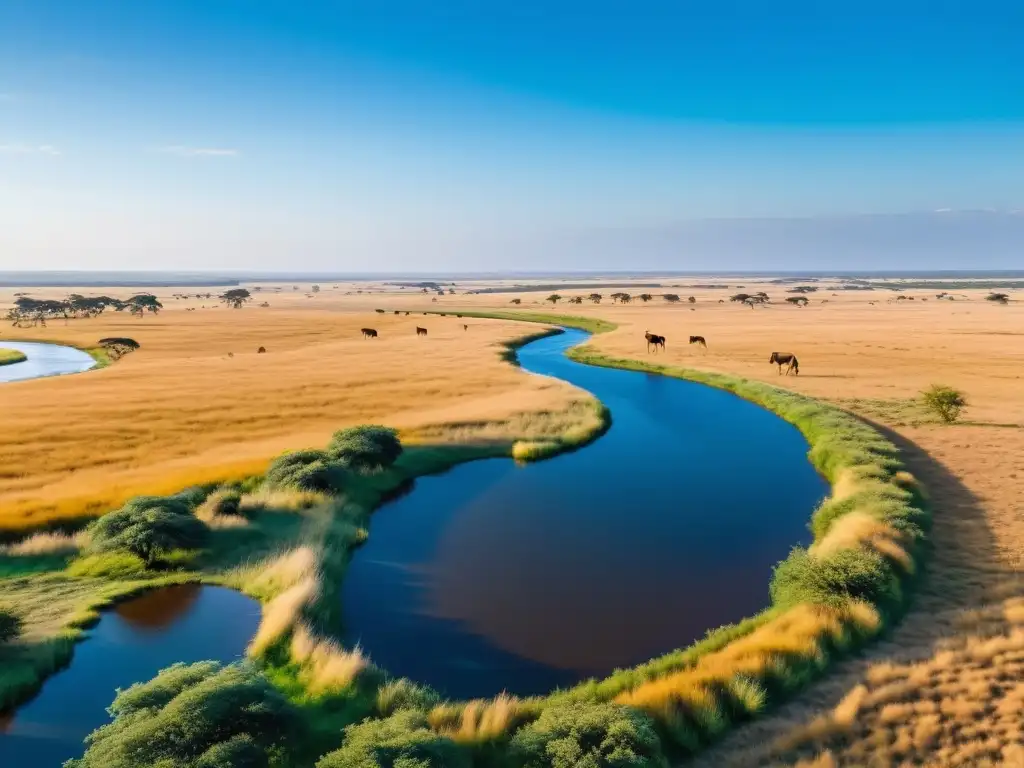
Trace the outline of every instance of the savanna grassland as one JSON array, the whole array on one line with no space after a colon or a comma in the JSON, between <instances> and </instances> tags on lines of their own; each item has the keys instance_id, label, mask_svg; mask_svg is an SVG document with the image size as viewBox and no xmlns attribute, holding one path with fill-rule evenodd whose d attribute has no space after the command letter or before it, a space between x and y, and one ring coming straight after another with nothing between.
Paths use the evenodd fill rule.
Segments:
<instances>
[{"instance_id":1,"label":"savanna grassland","mask_svg":"<svg viewBox=\"0 0 1024 768\"><path fill-rule=\"evenodd\" d=\"M102 337L125 336L136 339L142 347L109 367L82 375L2 385L4 425L0 437L0 528L22 529L104 512L137 494L170 493L195 484L261 473L269 459L282 451L322 443L336 429L353 424L387 422L425 440L488 439L497 441L558 433L577 419L570 406L590 398L560 382L521 375L501 360L502 344L533 330L514 323L474 322L467 331L458 320L375 313L373 308L385 299L323 293L312 300L290 292L266 295L240 311L218 306L216 300L177 300L162 294L165 311L139 318L111 311L93 319L51 320L45 328L3 328L2 337L21 340L50 340L88 347ZM359 331L364 325L377 328L381 338L364 341ZM429 326L428 338L416 338L415 325ZM0 310L13 297L0 295ZM406 303L429 306L429 298ZM265 299L272 304L266 309L255 305Z\"/></svg>"},{"instance_id":2,"label":"savanna grassland","mask_svg":"<svg viewBox=\"0 0 1024 768\"><path fill-rule=\"evenodd\" d=\"M59 340L88 347L102 336L131 336L143 347L103 371L3 386L5 428L0 435L0 524L13 529L104 512L139 493L172 493L190 485L259 474L280 451L323 445L334 430L351 424L381 422L401 428L406 441L510 443L523 438L540 445L586 421L585 395L559 382L523 375L500 360L501 346L531 330L505 320L392 314L392 310L419 312L491 311L577 315L618 325L590 341L593 360L640 360L694 371L721 386L739 386L788 417L836 426L836 435L809 435L821 462L837 461L833 506L860 495L872 503L902 499L902 479L857 463L875 438L827 409L816 415L806 401L730 378L761 381L841 407L869 421L900 450L900 460L930 494L929 566L918 579L908 542L862 516L815 532L819 550L868 539L915 576L916 597L909 613L862 656L840 662L824 679L726 737L699 758L705 765L1019 765L1023 759L1024 648L1024 302L987 303L987 290L956 288L954 301L936 299L941 288L810 293L806 309L785 304L786 286L729 277L730 288L690 287L706 280L670 278L663 288L555 288L563 297L604 293L601 304L546 303L551 290L480 294L425 295L378 286L342 285L309 297L299 292L264 293L243 310L212 309L210 300L163 298L166 311L139 319L115 314L4 332L6 338ZM708 643L698 654L669 656L646 672L618 675L578 694L675 718L665 707L688 696L697 741L726 732L723 705L754 713L764 704L758 674L771 681L774 648L788 648L805 661L789 670L801 682L832 647L880 630L879 614L866 606L810 610L782 602L753 625ZM273 663L283 641L292 660L277 677L312 694L317 680L352 683L371 663L317 636L307 620L332 572L315 554L339 539L349 546L365 533L365 512L345 512L335 501L286 499L306 514L305 534L255 568L238 567L220 579L269 602L255 648ZM538 714L547 704L503 700L449 706L425 700L430 732L478 746ZM936 381L964 390L970 403L960 423L943 425L920 406L919 392ZM794 352L800 359L800 376L780 377L767 360L772 351ZM412 452L391 476L359 491L369 499L424 459ZM774 303L753 309L727 300L738 291L767 291ZM611 304L614 290L655 294L648 303ZM648 354L642 334L647 330L667 336L666 352ZM388 683L374 690L378 715L394 711L383 699L401 694ZM557 727L557 705L519 733ZM707 337L707 352L685 343L691 333ZM56 602L68 610L85 598L69 593ZM381 331L376 342L359 338L363 325ZM57 540L38 543L45 553L63 546ZM428 339L416 339L414 325L429 327ZM660 298L669 291L683 297L676 305ZM38 590L26 585L26 599L41 600ZM892 488L858 488L884 479ZM246 496L249 505L282 503ZM40 607L38 622L57 621Z\"/></svg>"}]
</instances>

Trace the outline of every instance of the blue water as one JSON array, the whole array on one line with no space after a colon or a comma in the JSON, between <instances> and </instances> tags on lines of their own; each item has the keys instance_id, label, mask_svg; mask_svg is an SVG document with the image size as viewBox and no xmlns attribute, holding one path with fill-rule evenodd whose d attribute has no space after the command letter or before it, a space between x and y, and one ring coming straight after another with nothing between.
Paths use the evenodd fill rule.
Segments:
<instances>
[{"instance_id":1,"label":"blue water","mask_svg":"<svg viewBox=\"0 0 1024 768\"><path fill-rule=\"evenodd\" d=\"M522 467L505 458L473 462L416 482L412 492L375 512L368 542L356 552L343 584L343 607L348 642L360 644L378 666L460 698L509 693L529 696L648 660L701 638L709 629L749 616L769 604L768 586L772 568L795 545L810 542L807 521L829 488L806 459L807 443L794 427L765 410L724 391L664 376L587 366L569 361L563 352L588 338L584 332L569 331L525 345L517 355L525 371L557 377L589 391L610 408L614 424L605 436L579 451Z\"/></svg>"},{"instance_id":2,"label":"blue water","mask_svg":"<svg viewBox=\"0 0 1024 768\"><path fill-rule=\"evenodd\" d=\"M158 671L179 661L188 663L210 659L229 663L240 658L259 625L260 604L232 590L192 584L159 589L120 604L104 614L87 639L77 646L70 666L46 680L38 696L9 715L0 715L0 766L14 768L59 768L65 760L82 755L84 738L96 728L111 721L106 710L115 697L115 689L152 679Z\"/></svg>"},{"instance_id":3,"label":"blue water","mask_svg":"<svg viewBox=\"0 0 1024 768\"><path fill-rule=\"evenodd\" d=\"M0 367L0 383L85 371L95 366L97 362L88 354L78 349L62 345L43 343L0 340L0 348L11 349L23 352L27 357L25 361Z\"/></svg>"}]
</instances>

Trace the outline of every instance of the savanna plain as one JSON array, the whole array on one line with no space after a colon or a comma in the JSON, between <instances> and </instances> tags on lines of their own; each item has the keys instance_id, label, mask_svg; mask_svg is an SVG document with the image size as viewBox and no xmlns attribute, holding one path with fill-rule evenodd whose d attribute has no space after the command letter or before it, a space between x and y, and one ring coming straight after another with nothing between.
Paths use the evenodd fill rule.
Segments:
<instances>
[{"instance_id":1,"label":"savanna plain","mask_svg":"<svg viewBox=\"0 0 1024 768\"><path fill-rule=\"evenodd\" d=\"M815 282L803 308L787 301L795 284L748 278L673 277L613 286L599 280L531 287L506 281L460 282L442 295L383 283L321 284L320 290L265 283L241 310L217 302L221 288L150 288L165 308L139 317L111 310L91 318L48 319L45 326L3 327L1 341L50 341L91 348L103 337L131 337L141 347L108 366L84 374L0 384L0 532L7 543L3 557L75 547L74 536L86 523L138 496L174 494L188 487L247 482L283 452L326 445L337 430L365 423L397 427L404 445L424 451L471 446L500 455L520 446L545 445L568 433L597 434L592 398L565 383L524 374L508 362L508 346L539 328L510 319L514 315L569 315L615 325L588 342L594 354L759 381L836 406L871 425L899 449L901 461L927 492L931 515L928 550L907 615L862 651L840 661L798 693L719 737L690 762L706 766L1024 765L1024 325L1024 290L1011 290L1008 304L985 300L991 290L964 284L878 282L874 290L840 290L839 280ZM24 610L23 642L43 643L98 603L94 586L68 579L42 594L24 573L0 571L8 583L0 598ZM256 576L239 564L223 582L268 597L261 633L273 667L273 644L280 634L267 620L305 602L316 585L292 576L312 554L296 544ZM354 678L368 661L317 640L315 631L285 616L292 631L291 654L327 676ZM476 712L434 710L435 730L445 733L498 731L518 716L508 702ZM922 406L921 392L936 383L963 391L968 404L959 420L946 424ZM61 298L70 292L128 297L139 288L18 288L36 298ZM800 375L782 376L768 358L775 351L797 354ZM771 303L748 305L729 298L762 290ZM649 351L644 332L666 336L665 350ZM15 289L2 289L0 311L13 306ZM617 290L633 295L628 304L612 301ZM690 335L704 336L707 349L687 343Z\"/></svg>"}]
</instances>

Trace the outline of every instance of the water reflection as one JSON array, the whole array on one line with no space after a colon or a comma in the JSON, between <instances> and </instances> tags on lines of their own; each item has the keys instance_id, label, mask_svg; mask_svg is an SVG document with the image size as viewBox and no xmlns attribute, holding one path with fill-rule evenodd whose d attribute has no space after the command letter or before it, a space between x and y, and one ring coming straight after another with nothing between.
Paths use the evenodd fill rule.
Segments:
<instances>
[{"instance_id":1,"label":"water reflection","mask_svg":"<svg viewBox=\"0 0 1024 768\"><path fill-rule=\"evenodd\" d=\"M183 584L152 591L132 600L117 605L114 609L114 613L129 626L141 632L159 632L169 627L182 618L194 608L202 590L200 584Z\"/></svg>"}]
</instances>

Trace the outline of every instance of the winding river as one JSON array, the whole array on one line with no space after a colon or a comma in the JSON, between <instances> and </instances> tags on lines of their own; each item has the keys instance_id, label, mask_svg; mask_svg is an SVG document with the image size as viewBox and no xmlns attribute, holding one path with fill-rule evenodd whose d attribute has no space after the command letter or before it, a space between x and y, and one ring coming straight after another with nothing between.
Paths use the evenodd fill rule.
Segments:
<instances>
[{"instance_id":1,"label":"winding river","mask_svg":"<svg viewBox=\"0 0 1024 768\"><path fill-rule=\"evenodd\" d=\"M12 713L0 716L0 767L59 768L65 760L82 755L84 739L94 729L110 721L106 709L115 697L115 689L150 680L158 671L179 661L188 663L210 659L226 662L240 659L260 620L260 604L230 589L190 584L157 589L119 604L105 613L83 642L76 646L71 665L45 681L38 695Z\"/></svg>"},{"instance_id":2,"label":"winding river","mask_svg":"<svg viewBox=\"0 0 1024 768\"><path fill-rule=\"evenodd\" d=\"M503 458L462 464L444 474L418 480L411 492L376 511L367 543L356 551L343 585L343 610L348 642L359 643L377 665L458 698L489 696L504 690L519 695L539 694L642 662L688 644L714 628L750 615L767 606L771 569L796 544L809 543L808 519L829 488L807 460L808 444L795 427L756 405L715 388L664 376L588 366L570 361L564 351L586 340L586 333L573 330L527 344L517 354L527 372L560 378L592 393L611 409L613 424L606 435L582 450L523 467Z\"/></svg>"},{"instance_id":3,"label":"winding river","mask_svg":"<svg viewBox=\"0 0 1024 768\"><path fill-rule=\"evenodd\" d=\"M79 349L63 345L35 342L12 341L0 340L0 348L13 349L23 353L28 357L25 361L10 365L0 366L0 383L18 381L50 376L83 372L96 366L96 360L87 353Z\"/></svg>"}]
</instances>

